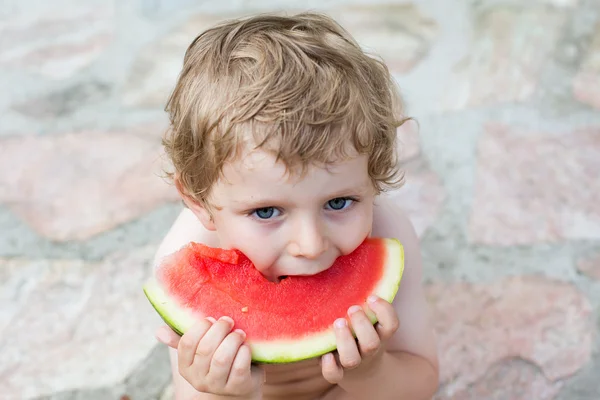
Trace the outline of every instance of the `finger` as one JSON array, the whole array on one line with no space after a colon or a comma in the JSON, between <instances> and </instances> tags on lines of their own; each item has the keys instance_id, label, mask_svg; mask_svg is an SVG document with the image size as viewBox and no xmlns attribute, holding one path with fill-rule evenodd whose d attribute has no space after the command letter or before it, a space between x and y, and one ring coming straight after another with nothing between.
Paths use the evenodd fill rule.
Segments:
<instances>
[{"instance_id":1,"label":"finger","mask_svg":"<svg viewBox=\"0 0 600 400\"><path fill-rule=\"evenodd\" d=\"M177 349L181 336L175 332L169 327L165 325L158 328L155 335L158 341L174 349Z\"/></svg>"},{"instance_id":2,"label":"finger","mask_svg":"<svg viewBox=\"0 0 600 400\"><path fill-rule=\"evenodd\" d=\"M232 319L229 317L223 316L216 321L200 341L197 349L197 353L202 356L212 356L217 348L231 330L234 324Z\"/></svg>"},{"instance_id":3,"label":"finger","mask_svg":"<svg viewBox=\"0 0 600 400\"><path fill-rule=\"evenodd\" d=\"M344 372L342 367L338 365L334 356L331 352L326 354L321 357L322 374L325 379L332 384L336 384L340 382L343 378Z\"/></svg>"},{"instance_id":4,"label":"finger","mask_svg":"<svg viewBox=\"0 0 600 400\"><path fill-rule=\"evenodd\" d=\"M355 333L358 343L358 347L362 358L363 357L368 357L375 353L379 348L381 344L381 341L378 333L361 307L357 306L353 306L349 308L348 312L352 329Z\"/></svg>"},{"instance_id":5,"label":"finger","mask_svg":"<svg viewBox=\"0 0 600 400\"><path fill-rule=\"evenodd\" d=\"M334 331L336 339L337 349L340 361L342 367L349 369L357 368L361 361L361 357L355 340L348 326L347 321L343 318L339 318L334 323Z\"/></svg>"},{"instance_id":6,"label":"finger","mask_svg":"<svg viewBox=\"0 0 600 400\"><path fill-rule=\"evenodd\" d=\"M196 350L199 343L202 338L211 327L213 323L207 319L204 319L193 325L181 338L178 344L178 361L179 369L189 368L193 364L196 354Z\"/></svg>"},{"instance_id":7,"label":"finger","mask_svg":"<svg viewBox=\"0 0 600 400\"><path fill-rule=\"evenodd\" d=\"M368 306L376 316L378 321L375 328L383 342L387 340L399 329L399 320L396 312L392 304L380 298L374 296L368 298Z\"/></svg>"},{"instance_id":8,"label":"finger","mask_svg":"<svg viewBox=\"0 0 600 400\"><path fill-rule=\"evenodd\" d=\"M217 386L222 387L226 385L231 368L239 348L245 338L245 334L242 330L237 330L228 334L218 347L214 353L211 360L207 377L209 381Z\"/></svg>"},{"instance_id":9,"label":"finger","mask_svg":"<svg viewBox=\"0 0 600 400\"><path fill-rule=\"evenodd\" d=\"M241 390L246 386L258 387L256 385L262 383L262 377L259 377L261 371L251 371L251 351L247 345L241 345L238 350L233 361L227 382L227 387L229 391ZM254 385L249 381L255 380Z\"/></svg>"}]
</instances>

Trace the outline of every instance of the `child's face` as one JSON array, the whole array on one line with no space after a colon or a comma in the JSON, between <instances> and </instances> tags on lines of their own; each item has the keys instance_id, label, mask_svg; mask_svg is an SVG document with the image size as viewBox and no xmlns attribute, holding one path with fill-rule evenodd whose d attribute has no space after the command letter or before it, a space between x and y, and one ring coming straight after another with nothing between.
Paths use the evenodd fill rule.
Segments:
<instances>
[{"instance_id":1,"label":"child's face","mask_svg":"<svg viewBox=\"0 0 600 400\"><path fill-rule=\"evenodd\" d=\"M285 166L268 153L259 150L248 154L243 158L227 165L223 171L223 178L212 187L210 199L213 213L213 226L220 240L221 247L238 249L244 253L267 279L274 281L284 276L316 274L329 268L337 257L352 252L371 232L375 191L367 170L367 156L359 156L324 168L310 167L305 175L296 177L287 174Z\"/></svg>"}]
</instances>

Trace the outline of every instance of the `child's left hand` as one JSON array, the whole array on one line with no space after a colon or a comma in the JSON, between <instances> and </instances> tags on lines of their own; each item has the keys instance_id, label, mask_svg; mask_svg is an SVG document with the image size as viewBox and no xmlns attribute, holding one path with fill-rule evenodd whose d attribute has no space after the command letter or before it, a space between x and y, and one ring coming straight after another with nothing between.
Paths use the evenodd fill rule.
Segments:
<instances>
[{"instance_id":1,"label":"child's left hand","mask_svg":"<svg viewBox=\"0 0 600 400\"><path fill-rule=\"evenodd\" d=\"M331 383L337 384L350 376L363 373L373 367L380 360L384 350L383 345L399 329L399 321L393 306L385 300L375 297L375 301L368 301L367 305L376 316L378 321L374 326L362 308L358 306L349 307L348 314L350 323L349 327L346 319L341 318L335 321L334 328L336 338L338 358L332 353L324 354L321 359L322 373L325 379ZM355 331L356 339L352 336L352 331Z\"/></svg>"}]
</instances>

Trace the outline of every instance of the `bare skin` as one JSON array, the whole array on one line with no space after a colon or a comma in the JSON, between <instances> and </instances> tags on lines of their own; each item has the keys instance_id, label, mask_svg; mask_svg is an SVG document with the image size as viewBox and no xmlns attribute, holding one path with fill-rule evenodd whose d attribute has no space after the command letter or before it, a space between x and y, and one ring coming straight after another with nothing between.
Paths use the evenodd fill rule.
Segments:
<instances>
[{"instance_id":1,"label":"bare skin","mask_svg":"<svg viewBox=\"0 0 600 400\"><path fill-rule=\"evenodd\" d=\"M274 279L282 275L317 273L330 266L335 258L351 251L368 235L379 237L395 237L403 243L405 254L405 271L400 289L392 305L378 298L371 303L350 307L346 324L334 324L338 350L319 358L292 364L251 366L249 350L243 343L244 332L231 332L231 321L214 319L201 322L181 338L165 326L157 331L158 339L170 347L177 400L230 398L261 399L428 399L434 394L438 383L438 364L435 339L421 285L421 261L418 240L409 221L394 202L367 189L364 160L356 159L331 170L315 169L301 180L291 181L265 157L240 161L239 167L226 172L227 183L213 189L216 210L211 213L181 192L189 208L183 211L165 238L157 252L157 259L176 250L189 241L195 241L218 247L241 248L267 278ZM378 316L379 324L371 325L363 311L368 307ZM268 251L254 241L266 239L273 244ZM254 193L266 194L255 205ZM351 327L357 334L357 341L350 334Z\"/></svg>"}]
</instances>

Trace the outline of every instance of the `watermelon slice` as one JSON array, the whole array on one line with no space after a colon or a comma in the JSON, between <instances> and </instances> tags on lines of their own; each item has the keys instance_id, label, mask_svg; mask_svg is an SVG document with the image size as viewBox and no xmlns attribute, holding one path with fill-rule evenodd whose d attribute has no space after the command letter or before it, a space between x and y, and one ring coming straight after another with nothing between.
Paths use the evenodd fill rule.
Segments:
<instances>
[{"instance_id":1,"label":"watermelon slice","mask_svg":"<svg viewBox=\"0 0 600 400\"><path fill-rule=\"evenodd\" d=\"M377 295L391 303L398 289L404 266L403 248L398 240L383 238L368 238L351 254L339 257L330 268L316 275L308 276L291 276L278 282L272 282L263 277L254 267L248 258L238 251L212 248L196 243L191 243L163 259L154 276L144 287L144 292L153 306L167 324L177 333L182 334L197 321L207 316L217 319L225 314L235 320L235 327L245 331L254 362L271 363L287 363L318 356L336 349L335 338L332 325L337 318L346 317L348 308L352 305L363 305L370 294ZM368 313L372 323L376 322L375 315Z\"/></svg>"}]
</instances>

